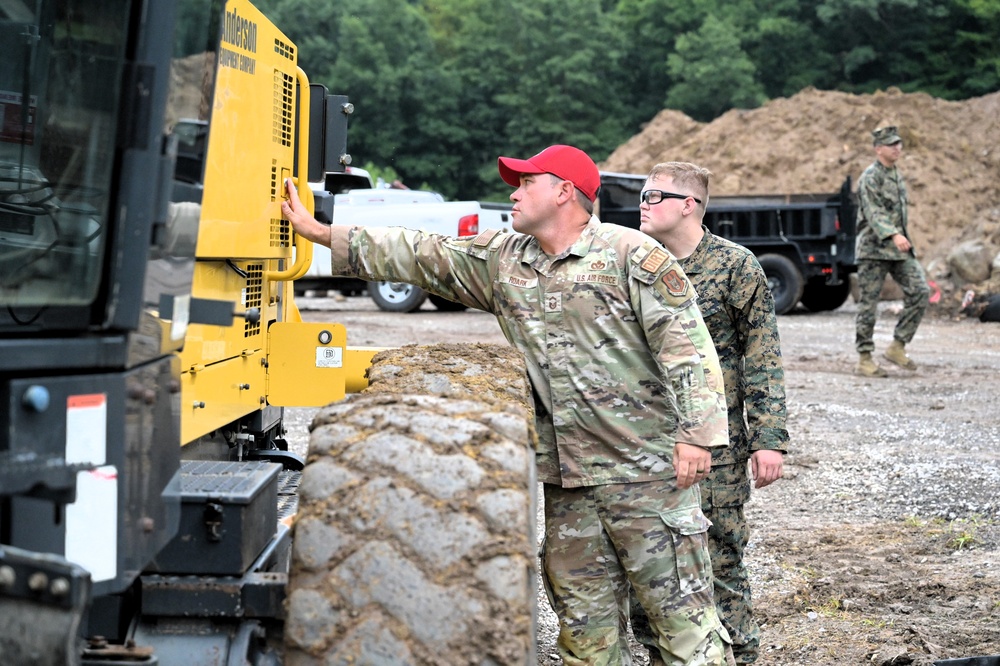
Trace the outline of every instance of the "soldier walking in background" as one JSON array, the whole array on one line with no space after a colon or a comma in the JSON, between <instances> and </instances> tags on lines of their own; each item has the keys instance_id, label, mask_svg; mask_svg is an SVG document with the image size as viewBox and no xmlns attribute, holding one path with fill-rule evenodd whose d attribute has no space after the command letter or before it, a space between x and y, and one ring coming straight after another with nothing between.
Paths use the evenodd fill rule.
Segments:
<instances>
[{"instance_id":1,"label":"soldier walking in background","mask_svg":"<svg viewBox=\"0 0 1000 666\"><path fill-rule=\"evenodd\" d=\"M542 558L543 581L560 625L558 647L566 665L616 666L625 662L619 639L619 610L630 584L649 613L658 657L671 666L721 666L732 662L728 639L713 602L706 521L701 509L697 484L709 473L714 448L728 446L722 370L690 283L670 253L640 231L600 222L592 213L601 180L596 165L584 152L570 146L552 146L527 160L499 157L499 174L512 188L514 235L489 229L472 238L452 238L399 228L328 227L317 222L300 203L292 183L282 212L302 237L331 247L332 274L405 282L496 316L508 341L524 354L535 398L538 479L544 484L545 534Z\"/></svg>"},{"instance_id":2,"label":"soldier walking in background","mask_svg":"<svg viewBox=\"0 0 1000 666\"><path fill-rule=\"evenodd\" d=\"M857 242L858 280L860 299L856 320L856 349L860 356L855 372L863 376L884 377L888 374L872 357L874 346L873 338L879 298L886 275L891 274L904 293L904 305L894 330L892 342L883 355L885 359L904 369L916 370L916 363L906 354L905 347L912 339L927 308L930 291L924 271L917 259L907 231L907 188L896 164L902 153L902 140L895 126L885 126L872 131L876 161L864 171L858 182L859 208L857 226L858 231Z\"/></svg>"},{"instance_id":3,"label":"soldier walking in background","mask_svg":"<svg viewBox=\"0 0 1000 666\"><path fill-rule=\"evenodd\" d=\"M713 450L712 471L700 484L702 509L712 524L708 531L716 606L732 641L736 664L750 664L758 658L760 629L753 616L749 578L743 556L750 534L743 507L750 497L750 472L758 489L781 477L787 440L784 376L774 303L763 269L749 249L712 234L702 224L709 197L710 171L690 163L674 162L654 165L642 190L640 230L654 237L675 255L698 295L699 305L719 356L725 382L729 423L730 448ZM631 606L633 631L639 641L648 647L651 637L644 611L633 595ZM651 649L651 665L663 664Z\"/></svg>"}]
</instances>

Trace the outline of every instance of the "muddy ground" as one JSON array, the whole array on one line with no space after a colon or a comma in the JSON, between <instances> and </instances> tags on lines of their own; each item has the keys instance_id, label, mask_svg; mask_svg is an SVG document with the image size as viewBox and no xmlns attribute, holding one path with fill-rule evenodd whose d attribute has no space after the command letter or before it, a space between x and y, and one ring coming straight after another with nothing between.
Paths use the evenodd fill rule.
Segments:
<instances>
[{"instance_id":1,"label":"muddy ground","mask_svg":"<svg viewBox=\"0 0 1000 666\"><path fill-rule=\"evenodd\" d=\"M891 369L887 380L853 376L853 302L825 314L793 313L779 317L788 386L790 446L784 479L755 493L747 509L753 532L748 558L762 633L760 665L927 665L943 660L1000 654L1000 324L941 318L925 320L909 350L920 367L915 373ZM440 313L427 303L419 312L399 315L378 311L367 297L299 299L305 320L344 323L351 346L396 346L411 343L504 341L493 316L478 312ZM538 664L556 664L554 617L543 601L539 607ZM884 302L875 337L879 354L888 345L899 302ZM301 446L312 410L290 410L292 447Z\"/></svg>"}]
</instances>

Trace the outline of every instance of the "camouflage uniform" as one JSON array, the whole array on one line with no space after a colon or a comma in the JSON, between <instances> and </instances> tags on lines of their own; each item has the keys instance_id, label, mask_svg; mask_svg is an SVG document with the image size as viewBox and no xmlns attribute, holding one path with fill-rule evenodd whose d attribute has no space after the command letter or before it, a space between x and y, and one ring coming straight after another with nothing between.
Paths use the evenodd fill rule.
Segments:
<instances>
[{"instance_id":1,"label":"camouflage uniform","mask_svg":"<svg viewBox=\"0 0 1000 666\"><path fill-rule=\"evenodd\" d=\"M468 306L494 313L508 341L524 354L535 397L538 475L545 487L546 531L543 571L560 624L559 648L567 664L615 664L618 639L617 603L623 593L615 581L627 575L654 613L657 626L665 637L665 658L676 664L721 664L728 638L711 601L704 518L694 495L677 491L672 458L675 441L720 448L728 446L721 368L688 280L674 258L645 234L591 218L578 240L560 256L547 256L531 236L488 231L473 238L446 238L398 228L376 229L332 227L332 274L409 283ZM680 587L661 582L685 577ZM641 500L648 488L654 500Z\"/></svg>"},{"instance_id":2,"label":"camouflage uniform","mask_svg":"<svg viewBox=\"0 0 1000 666\"><path fill-rule=\"evenodd\" d=\"M712 472L701 484L702 509L712 524L708 533L714 581L715 602L730 637L737 663L753 663L758 657L759 628L752 614L751 591L743 556L750 534L743 507L750 497L749 458L757 450L785 450L787 441L784 375L773 299L763 270L754 255L745 248L706 231L694 253L679 262L698 292L700 308L717 350L725 380L729 421L730 448L713 450ZM642 607L633 601L631 608L633 631L639 641L649 646L651 638Z\"/></svg>"},{"instance_id":3,"label":"camouflage uniform","mask_svg":"<svg viewBox=\"0 0 1000 666\"><path fill-rule=\"evenodd\" d=\"M925 274L912 249L904 254L892 242L892 235L901 234L909 238L907 231L907 191L903 177L895 166L888 168L876 161L863 172L858 182L859 208L857 222L858 233L856 245L860 299L856 322L856 350L860 353L874 352L873 338L879 298L886 274L891 274L904 293L904 306L894 330L894 339L906 345L911 341L927 308L930 291Z\"/></svg>"}]
</instances>

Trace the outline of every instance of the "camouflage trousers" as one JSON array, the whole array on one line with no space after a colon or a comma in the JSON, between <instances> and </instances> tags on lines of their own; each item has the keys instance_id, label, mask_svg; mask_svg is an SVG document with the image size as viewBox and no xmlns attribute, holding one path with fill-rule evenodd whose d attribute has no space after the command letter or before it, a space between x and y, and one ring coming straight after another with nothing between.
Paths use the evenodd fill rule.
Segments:
<instances>
[{"instance_id":1,"label":"camouflage trousers","mask_svg":"<svg viewBox=\"0 0 1000 666\"><path fill-rule=\"evenodd\" d=\"M902 260L859 259L857 274L860 300L856 317L856 349L858 353L870 353L874 351L873 337L876 321L878 301L886 275L891 274L904 293L903 309L896 324L893 335L894 339L907 345L913 338L927 308L930 291L925 273L920 264L914 257Z\"/></svg>"},{"instance_id":2,"label":"camouflage trousers","mask_svg":"<svg viewBox=\"0 0 1000 666\"><path fill-rule=\"evenodd\" d=\"M750 482L747 464L713 466L708 478L700 483L703 512L712 523L707 533L712 567L715 604L723 625L731 637L733 654L737 664L749 664L755 662L759 655L760 629L753 616L751 593L748 572L744 562L744 552L751 533L744 512L744 504L750 499ZM660 664L655 658L655 640L650 629L647 614L635 595L630 595L629 615L636 640L650 648L652 666Z\"/></svg>"},{"instance_id":3,"label":"camouflage trousers","mask_svg":"<svg viewBox=\"0 0 1000 666\"><path fill-rule=\"evenodd\" d=\"M542 551L542 578L553 609L559 620L558 649L565 665L615 666L632 663L626 644L620 640L620 610L627 602L630 586L648 613L654 642L663 664L724 666L727 662L729 636L722 626L713 601L706 532L708 524L701 511L698 487L678 491L672 480L566 489L550 484L544 484L545 536Z\"/></svg>"}]
</instances>

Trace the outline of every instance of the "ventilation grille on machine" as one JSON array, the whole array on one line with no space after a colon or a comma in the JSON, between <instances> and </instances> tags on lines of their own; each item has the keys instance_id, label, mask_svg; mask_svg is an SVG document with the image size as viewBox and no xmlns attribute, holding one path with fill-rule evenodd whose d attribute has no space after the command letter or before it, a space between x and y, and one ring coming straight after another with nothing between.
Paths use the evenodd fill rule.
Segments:
<instances>
[{"instance_id":1,"label":"ventilation grille on machine","mask_svg":"<svg viewBox=\"0 0 1000 666\"><path fill-rule=\"evenodd\" d=\"M287 147L292 146L293 136L293 115L294 111L293 98L295 81L293 76L276 69L274 75L274 94L273 139L276 144ZM289 222L281 218L271 220L270 247L281 248L291 247L291 235ZM280 170L277 160L272 160L271 175L272 201L277 201L281 199L282 184L280 180ZM295 59L295 47L275 37L274 50L276 54L294 63Z\"/></svg>"},{"instance_id":2,"label":"ventilation grille on machine","mask_svg":"<svg viewBox=\"0 0 1000 666\"><path fill-rule=\"evenodd\" d=\"M246 310L257 307L258 311L262 311L263 287L263 264L251 264L246 267L247 274L244 298L244 306ZM260 318L255 323L248 319L245 323L244 337L248 338L259 334L261 329Z\"/></svg>"},{"instance_id":3,"label":"ventilation grille on machine","mask_svg":"<svg viewBox=\"0 0 1000 666\"><path fill-rule=\"evenodd\" d=\"M271 220L270 241L271 248L285 248L291 246L290 231L290 225L288 221L282 218Z\"/></svg>"},{"instance_id":4,"label":"ventilation grille on machine","mask_svg":"<svg viewBox=\"0 0 1000 666\"><path fill-rule=\"evenodd\" d=\"M295 49L294 45L288 44L275 37L274 49L277 54L289 60L294 62L295 53Z\"/></svg>"},{"instance_id":5,"label":"ventilation grille on machine","mask_svg":"<svg viewBox=\"0 0 1000 666\"><path fill-rule=\"evenodd\" d=\"M279 171L278 164L276 159L272 158L271 171L271 192L272 190L271 198L272 202L279 199L280 190L279 175L278 177Z\"/></svg>"},{"instance_id":6,"label":"ventilation grille on machine","mask_svg":"<svg viewBox=\"0 0 1000 666\"><path fill-rule=\"evenodd\" d=\"M273 140L281 146L292 146L292 131L294 80L292 76L275 69L274 76L274 99L273 128Z\"/></svg>"},{"instance_id":7,"label":"ventilation grille on machine","mask_svg":"<svg viewBox=\"0 0 1000 666\"><path fill-rule=\"evenodd\" d=\"M282 248L291 247L291 228L289 222L283 218L272 218L269 241L270 248ZM276 159L272 159L271 172L271 188L272 190L271 201L278 201L281 197L281 190L282 184L279 179L279 167Z\"/></svg>"}]
</instances>

